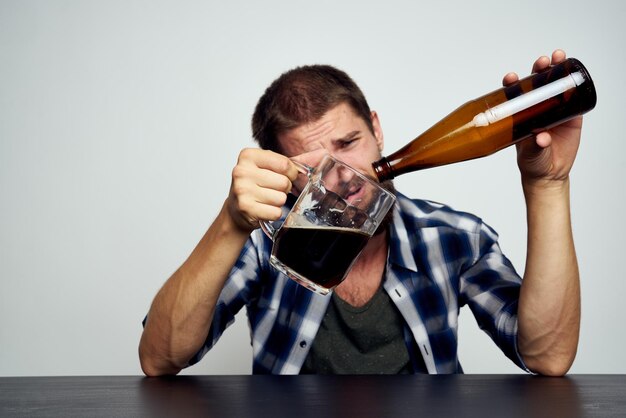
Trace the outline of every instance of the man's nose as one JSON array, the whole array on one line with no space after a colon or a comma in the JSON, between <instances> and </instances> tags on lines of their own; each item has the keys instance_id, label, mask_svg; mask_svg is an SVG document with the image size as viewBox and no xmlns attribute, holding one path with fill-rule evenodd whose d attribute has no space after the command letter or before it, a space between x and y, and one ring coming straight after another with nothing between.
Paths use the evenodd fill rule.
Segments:
<instances>
[{"instance_id":1,"label":"man's nose","mask_svg":"<svg viewBox=\"0 0 626 418\"><path fill-rule=\"evenodd\" d=\"M346 184L352 181L355 176L354 172L347 167L346 167L342 165L337 165L336 170L339 184Z\"/></svg>"}]
</instances>

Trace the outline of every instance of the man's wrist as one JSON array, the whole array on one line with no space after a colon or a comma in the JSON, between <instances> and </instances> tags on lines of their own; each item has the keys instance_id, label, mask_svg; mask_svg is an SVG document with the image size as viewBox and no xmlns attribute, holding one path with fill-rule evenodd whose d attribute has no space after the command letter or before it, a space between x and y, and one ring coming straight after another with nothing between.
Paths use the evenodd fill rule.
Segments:
<instances>
[{"instance_id":1,"label":"man's wrist","mask_svg":"<svg viewBox=\"0 0 626 418\"><path fill-rule=\"evenodd\" d=\"M236 236L247 239L254 229L244 222L238 222L232 214L231 212L231 208L228 207L229 203L227 199L223 205L217 217L216 221L219 225L220 233L224 235L230 235L234 234Z\"/></svg>"},{"instance_id":2,"label":"man's wrist","mask_svg":"<svg viewBox=\"0 0 626 418\"><path fill-rule=\"evenodd\" d=\"M567 178L558 180L538 179L533 179L531 180L522 178L522 187L526 198L550 198L569 197L570 182L568 176Z\"/></svg>"}]
</instances>

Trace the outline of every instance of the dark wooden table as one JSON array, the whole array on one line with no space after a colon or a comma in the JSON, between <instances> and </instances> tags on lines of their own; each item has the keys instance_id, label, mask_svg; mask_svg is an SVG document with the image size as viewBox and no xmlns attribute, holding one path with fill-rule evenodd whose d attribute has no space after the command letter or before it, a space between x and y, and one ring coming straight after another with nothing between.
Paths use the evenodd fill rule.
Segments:
<instances>
[{"instance_id":1,"label":"dark wooden table","mask_svg":"<svg viewBox=\"0 0 626 418\"><path fill-rule=\"evenodd\" d=\"M38 377L0 377L0 417L142 417L146 416L183 417L294 417L298 418L355 417L536 417L626 417L626 375L573 375L563 378L552 378L524 375L479 375L405 376L184 376L161 378L146 378L138 376Z\"/></svg>"}]
</instances>

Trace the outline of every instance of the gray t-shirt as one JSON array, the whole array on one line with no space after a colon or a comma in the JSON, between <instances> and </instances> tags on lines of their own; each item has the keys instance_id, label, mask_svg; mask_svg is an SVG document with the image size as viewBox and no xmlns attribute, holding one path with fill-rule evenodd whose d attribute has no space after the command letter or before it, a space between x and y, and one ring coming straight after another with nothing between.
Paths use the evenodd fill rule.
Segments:
<instances>
[{"instance_id":1,"label":"gray t-shirt","mask_svg":"<svg viewBox=\"0 0 626 418\"><path fill-rule=\"evenodd\" d=\"M318 332L301 370L301 374L399 374L411 372L410 359L403 336L404 330L404 320L387 294L381 287L368 303L361 307L355 307L342 300L334 293Z\"/></svg>"}]
</instances>

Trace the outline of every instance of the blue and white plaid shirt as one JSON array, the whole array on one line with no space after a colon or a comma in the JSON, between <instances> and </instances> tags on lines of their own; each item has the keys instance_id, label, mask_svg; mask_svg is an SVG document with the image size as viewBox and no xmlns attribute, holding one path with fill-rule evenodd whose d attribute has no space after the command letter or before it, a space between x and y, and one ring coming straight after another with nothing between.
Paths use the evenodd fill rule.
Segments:
<instances>
[{"instance_id":1,"label":"blue and white plaid shirt","mask_svg":"<svg viewBox=\"0 0 626 418\"><path fill-rule=\"evenodd\" d=\"M487 332L504 353L522 369L527 370L517 350L517 310L521 279L510 262L501 252L495 231L471 214L458 212L439 204L421 200L411 200L399 193L390 234L390 246L383 286L406 322L405 341L416 373L463 373L457 355L457 327L460 307L468 304L481 328ZM216 342L241 308L246 306L251 332L254 374L298 374L303 364L322 321L331 298L313 293L275 270L269 263L272 242L258 229L251 236L231 272L217 304L211 328L204 346L190 361L190 365L198 362Z\"/></svg>"}]
</instances>

